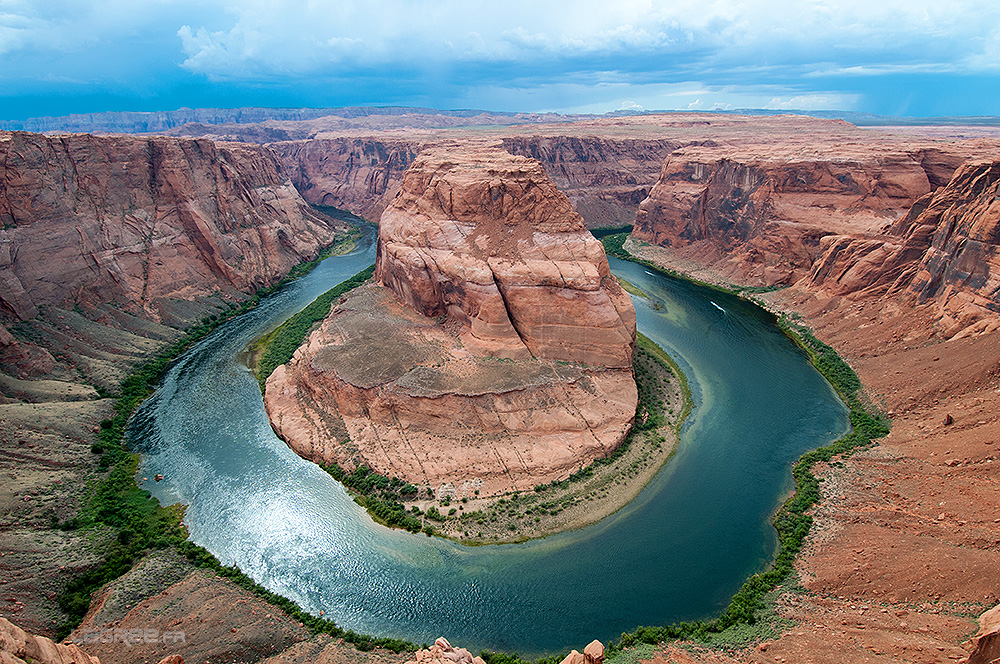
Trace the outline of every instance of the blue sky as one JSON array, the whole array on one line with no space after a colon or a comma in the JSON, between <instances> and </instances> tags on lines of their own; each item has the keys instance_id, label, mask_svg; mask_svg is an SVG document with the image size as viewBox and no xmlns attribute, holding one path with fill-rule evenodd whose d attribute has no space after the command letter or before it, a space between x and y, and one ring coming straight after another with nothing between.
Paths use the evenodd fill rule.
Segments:
<instances>
[{"instance_id":1,"label":"blue sky","mask_svg":"<svg viewBox=\"0 0 1000 664\"><path fill-rule=\"evenodd\" d=\"M1000 1L893 0L687 0L680 2L613 0L571 2L446 0L239 0L0 0L0 119L110 110L167 110L183 107L402 105L520 111L603 112L624 108L659 109L767 108L851 110L900 115L1000 115Z\"/></svg>"}]
</instances>

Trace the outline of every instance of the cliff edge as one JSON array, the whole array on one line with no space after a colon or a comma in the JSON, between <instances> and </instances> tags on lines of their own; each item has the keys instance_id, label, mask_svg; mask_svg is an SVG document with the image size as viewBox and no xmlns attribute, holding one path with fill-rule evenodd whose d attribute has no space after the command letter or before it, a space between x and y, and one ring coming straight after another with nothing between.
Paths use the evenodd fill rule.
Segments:
<instances>
[{"instance_id":1,"label":"cliff edge","mask_svg":"<svg viewBox=\"0 0 1000 664\"><path fill-rule=\"evenodd\" d=\"M341 301L288 364L278 368L267 381L265 403L274 428L300 455L321 462L335 461L349 469L364 464L380 473L432 488L475 487L486 495L524 489L559 479L615 449L629 430L638 399L631 366L636 318L629 298L611 275L602 248L536 162L494 149L432 150L421 155L406 173L400 193L383 215L379 234L375 284L363 286Z\"/></svg>"}]
</instances>

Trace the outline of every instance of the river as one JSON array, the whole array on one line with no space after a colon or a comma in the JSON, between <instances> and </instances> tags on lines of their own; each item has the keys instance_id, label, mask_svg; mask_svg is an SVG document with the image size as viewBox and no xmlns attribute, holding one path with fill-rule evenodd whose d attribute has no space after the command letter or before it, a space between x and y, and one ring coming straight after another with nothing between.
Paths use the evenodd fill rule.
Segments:
<instances>
[{"instance_id":1,"label":"river","mask_svg":"<svg viewBox=\"0 0 1000 664\"><path fill-rule=\"evenodd\" d=\"M632 504L594 526L525 543L473 547L378 526L327 473L291 452L269 427L256 381L242 361L242 349L326 290L374 262L373 231L369 227L357 252L324 260L315 270L263 300L259 307L222 325L173 364L156 393L137 412L129 432L130 445L142 452L141 475L164 474L164 481L146 485L163 504L185 503L191 539L269 588L353 631L430 643L439 635L474 651L484 648L536 655L584 645L596 637L605 642L639 626L711 617L722 609L747 576L766 567L778 547L769 517L793 486L789 467L800 454L838 438L847 428L847 411L832 389L762 309L739 298L652 273L638 265L611 259L612 270L643 290L650 298L634 298L640 330L674 356L687 374L695 402L676 454Z\"/></svg>"}]
</instances>

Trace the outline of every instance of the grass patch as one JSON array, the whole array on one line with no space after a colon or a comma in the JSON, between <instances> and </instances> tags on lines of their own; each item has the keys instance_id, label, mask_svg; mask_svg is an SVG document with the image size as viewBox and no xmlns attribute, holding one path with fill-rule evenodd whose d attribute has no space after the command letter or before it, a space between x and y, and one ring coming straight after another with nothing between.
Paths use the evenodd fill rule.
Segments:
<instances>
[{"instance_id":1,"label":"grass patch","mask_svg":"<svg viewBox=\"0 0 1000 664\"><path fill-rule=\"evenodd\" d=\"M621 277L615 277L621 286L629 293L638 297L649 298L648 294L634 284Z\"/></svg>"},{"instance_id":2,"label":"grass patch","mask_svg":"<svg viewBox=\"0 0 1000 664\"><path fill-rule=\"evenodd\" d=\"M250 349L253 356L259 358L255 364L254 371L262 390L268 376L279 366L288 362L314 326L328 315L333 301L371 278L374 272L374 264L322 294L302 310L287 320L277 328L255 342Z\"/></svg>"},{"instance_id":3,"label":"grass patch","mask_svg":"<svg viewBox=\"0 0 1000 664\"><path fill-rule=\"evenodd\" d=\"M400 639L385 637L375 637L340 628L332 621L311 614L305 611L296 603L261 586L235 566L224 566L207 550L187 540L177 544L177 550L198 567L211 570L219 576L228 579L237 585L284 611L289 617L302 623L315 634L323 633L347 641L362 651L370 651L376 648L384 648L394 652L413 651L417 649L416 644Z\"/></svg>"}]
</instances>

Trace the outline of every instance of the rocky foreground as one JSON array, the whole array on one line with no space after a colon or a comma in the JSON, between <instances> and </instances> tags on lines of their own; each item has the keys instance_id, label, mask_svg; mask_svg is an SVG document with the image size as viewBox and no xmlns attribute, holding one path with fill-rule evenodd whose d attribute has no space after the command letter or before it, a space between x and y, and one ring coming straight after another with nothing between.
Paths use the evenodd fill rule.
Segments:
<instances>
[{"instance_id":1,"label":"rocky foreground","mask_svg":"<svg viewBox=\"0 0 1000 664\"><path fill-rule=\"evenodd\" d=\"M375 285L363 287L341 301L288 365L279 367L267 381L265 403L274 428L300 455L324 463L335 461L348 469L364 464L384 475L401 477L416 485L485 495L525 489L559 479L615 449L629 430L638 398L631 367L636 317L629 298L610 274L603 250L536 162L496 150L451 149L424 152L407 172L401 192L381 218Z\"/></svg>"}]
</instances>

